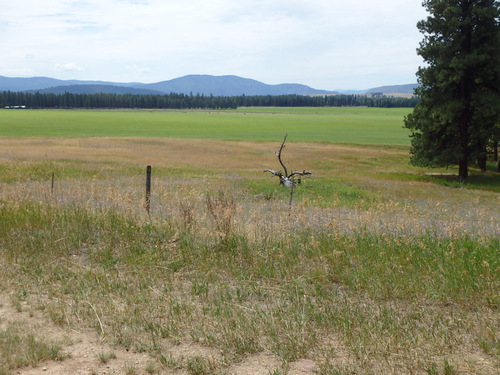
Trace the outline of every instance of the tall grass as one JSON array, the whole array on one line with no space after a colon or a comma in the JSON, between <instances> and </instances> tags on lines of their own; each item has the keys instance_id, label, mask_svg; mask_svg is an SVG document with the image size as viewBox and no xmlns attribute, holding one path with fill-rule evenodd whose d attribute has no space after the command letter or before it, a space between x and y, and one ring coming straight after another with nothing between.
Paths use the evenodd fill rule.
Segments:
<instances>
[{"instance_id":1,"label":"tall grass","mask_svg":"<svg viewBox=\"0 0 500 375\"><path fill-rule=\"evenodd\" d=\"M0 198L0 282L27 302L28 309L41 310L55 324L76 329L88 327L120 347L151 354L159 368L182 369L191 374L221 373L253 353L268 352L281 359L283 373L289 364L301 358L314 358L319 374L368 373L440 373L469 366L481 373L480 364L470 364L478 356L493 366L498 366L500 263L498 222L492 217L493 210L472 209L457 212L415 199L397 200L397 195L381 197L369 189L353 188L339 181L328 189L319 185L323 180L308 181L299 189L290 215L285 192L268 180L254 182L217 176L213 178L155 180L151 217L142 210L142 184L128 177L114 180L112 188L106 179L88 181L69 178L60 184L52 195L46 183L30 182L4 184ZM168 347L186 343L217 349L214 354L174 358L168 356Z\"/></svg>"}]
</instances>

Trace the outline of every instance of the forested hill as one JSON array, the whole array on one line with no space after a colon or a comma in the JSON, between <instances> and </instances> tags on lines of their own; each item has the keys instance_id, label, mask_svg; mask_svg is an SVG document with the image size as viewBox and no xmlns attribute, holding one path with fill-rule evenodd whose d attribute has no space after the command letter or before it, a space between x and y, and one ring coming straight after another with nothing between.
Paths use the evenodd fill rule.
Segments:
<instances>
[{"instance_id":1,"label":"forested hill","mask_svg":"<svg viewBox=\"0 0 500 375\"><path fill-rule=\"evenodd\" d=\"M259 95L326 95L339 94L339 92L326 90L319 90L302 84L290 83L271 85L254 80L231 75L220 76L202 75L189 75L182 77L160 82L147 84L134 82L126 83L98 81L60 80L46 77L14 78L0 76L0 91L25 92L34 92L58 94L70 93L77 94L93 94L97 93L116 94L168 94L172 93L190 95L236 96L245 95L250 96ZM390 94L399 93L411 95L417 84L386 86L363 90L341 90L345 94L369 94L373 93Z\"/></svg>"},{"instance_id":2,"label":"forested hill","mask_svg":"<svg viewBox=\"0 0 500 375\"><path fill-rule=\"evenodd\" d=\"M126 94L139 95L162 95L165 93L149 89L134 88L100 84L74 84L76 85L59 86L43 89L26 91L31 93L52 94L63 94L67 93L76 94L113 94L122 95Z\"/></svg>"},{"instance_id":3,"label":"forested hill","mask_svg":"<svg viewBox=\"0 0 500 375\"><path fill-rule=\"evenodd\" d=\"M369 90L368 91L369 94L379 93L384 94L411 94L415 91L414 90L420 85L416 83L414 84L397 85L389 86L384 86L373 88Z\"/></svg>"},{"instance_id":4,"label":"forested hill","mask_svg":"<svg viewBox=\"0 0 500 375\"><path fill-rule=\"evenodd\" d=\"M335 94L335 91L318 90L305 85L297 84L286 84L270 85L254 80L230 75L222 76L200 75L188 75L183 77L161 82L147 84L143 83L121 83L101 81L77 81L73 80L67 81L44 77L22 78L12 78L0 76L0 91L11 91L16 92L20 91L62 94L66 92L76 94L92 94L97 93L120 94L168 94L172 93L190 95L189 94L210 96L271 95L320 95Z\"/></svg>"},{"instance_id":5,"label":"forested hill","mask_svg":"<svg viewBox=\"0 0 500 375\"><path fill-rule=\"evenodd\" d=\"M286 84L270 85L254 80L230 75L222 76L200 75L190 75L157 83L141 85L135 87L145 88L168 93L194 94L220 96L236 96L245 95L249 96L258 95L314 95L337 94L334 91L318 90L305 85L297 84Z\"/></svg>"}]
</instances>

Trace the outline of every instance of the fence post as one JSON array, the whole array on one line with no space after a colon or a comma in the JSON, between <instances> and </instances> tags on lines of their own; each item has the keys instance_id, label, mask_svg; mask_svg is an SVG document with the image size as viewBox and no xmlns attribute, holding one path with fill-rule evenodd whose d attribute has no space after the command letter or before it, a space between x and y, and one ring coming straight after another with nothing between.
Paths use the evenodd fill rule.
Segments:
<instances>
[{"instance_id":1,"label":"fence post","mask_svg":"<svg viewBox=\"0 0 500 375\"><path fill-rule=\"evenodd\" d=\"M55 175L54 171L52 171L51 178L51 195L53 196L54 191L54 187Z\"/></svg>"},{"instance_id":2,"label":"fence post","mask_svg":"<svg viewBox=\"0 0 500 375\"><path fill-rule=\"evenodd\" d=\"M146 181L146 208L148 215L150 212L150 205L151 185L151 166L149 165L147 166Z\"/></svg>"}]
</instances>

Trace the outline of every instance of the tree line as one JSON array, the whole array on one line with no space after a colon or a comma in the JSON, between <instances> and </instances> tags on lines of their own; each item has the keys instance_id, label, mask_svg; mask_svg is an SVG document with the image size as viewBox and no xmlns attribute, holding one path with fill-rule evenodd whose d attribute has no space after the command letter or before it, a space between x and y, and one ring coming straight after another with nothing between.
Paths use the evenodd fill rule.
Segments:
<instances>
[{"instance_id":1,"label":"tree line","mask_svg":"<svg viewBox=\"0 0 500 375\"><path fill-rule=\"evenodd\" d=\"M0 108L23 106L27 108L114 108L167 109L235 109L239 107L268 106L287 107L360 106L389 108L394 107L406 107L413 108L419 101L417 97L405 98L406 97L351 95L306 96L300 95L232 96L225 97L215 96L177 94L157 95L113 94L105 93L83 94L66 93L62 94L17 92L5 91L0 93Z\"/></svg>"}]
</instances>

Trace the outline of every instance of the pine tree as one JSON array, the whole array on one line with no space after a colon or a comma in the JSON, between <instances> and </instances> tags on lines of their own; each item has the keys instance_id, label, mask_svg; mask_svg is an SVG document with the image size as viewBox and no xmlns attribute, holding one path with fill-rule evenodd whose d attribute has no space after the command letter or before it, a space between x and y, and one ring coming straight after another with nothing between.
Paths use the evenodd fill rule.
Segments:
<instances>
[{"instance_id":1,"label":"pine tree","mask_svg":"<svg viewBox=\"0 0 500 375\"><path fill-rule=\"evenodd\" d=\"M427 64L416 72L421 86L414 91L420 98L420 102L405 120L405 127L412 131L411 163L418 166L438 167L458 164L460 179L468 178L468 167L473 160L486 160L486 147L494 135L496 125L500 119L500 49L499 2L494 0L426 0L422 4L430 14L428 18L419 22L416 27L425 35L417 51Z\"/></svg>"}]
</instances>

